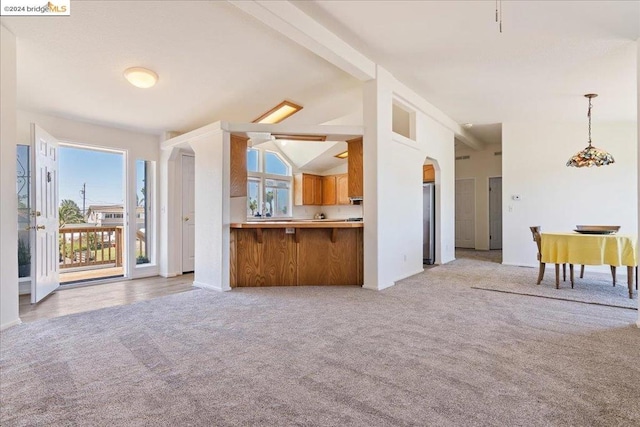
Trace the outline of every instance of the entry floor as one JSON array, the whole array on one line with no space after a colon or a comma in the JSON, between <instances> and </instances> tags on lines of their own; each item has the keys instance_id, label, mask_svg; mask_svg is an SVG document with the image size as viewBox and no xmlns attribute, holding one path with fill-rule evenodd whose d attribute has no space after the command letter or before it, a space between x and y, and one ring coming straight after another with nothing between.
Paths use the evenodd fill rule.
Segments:
<instances>
[{"instance_id":1,"label":"entry floor","mask_svg":"<svg viewBox=\"0 0 640 427\"><path fill-rule=\"evenodd\" d=\"M155 277L132 280L124 280L115 282L91 285L66 289L59 289L37 304L30 304L30 295L20 295L19 310L21 322L28 322L95 310L103 308L130 304L135 302L147 300L163 296L193 290L193 274L187 274L171 278Z\"/></svg>"}]
</instances>

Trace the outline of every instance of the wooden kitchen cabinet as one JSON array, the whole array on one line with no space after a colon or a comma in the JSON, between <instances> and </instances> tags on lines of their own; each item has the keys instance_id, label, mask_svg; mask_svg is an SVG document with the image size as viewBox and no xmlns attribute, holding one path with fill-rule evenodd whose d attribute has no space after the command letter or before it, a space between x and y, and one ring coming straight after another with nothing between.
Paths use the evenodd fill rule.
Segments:
<instances>
[{"instance_id":1,"label":"wooden kitchen cabinet","mask_svg":"<svg viewBox=\"0 0 640 427\"><path fill-rule=\"evenodd\" d=\"M435 170L433 166L434 165L424 165L423 168L423 182L435 182Z\"/></svg>"},{"instance_id":2,"label":"wooden kitchen cabinet","mask_svg":"<svg viewBox=\"0 0 640 427\"><path fill-rule=\"evenodd\" d=\"M348 197L363 197L363 141L362 137L351 140L347 141L348 147Z\"/></svg>"},{"instance_id":3,"label":"wooden kitchen cabinet","mask_svg":"<svg viewBox=\"0 0 640 427\"><path fill-rule=\"evenodd\" d=\"M334 205L337 203L336 178L335 174L330 176L322 176L322 205Z\"/></svg>"},{"instance_id":4,"label":"wooden kitchen cabinet","mask_svg":"<svg viewBox=\"0 0 640 427\"><path fill-rule=\"evenodd\" d=\"M307 205L322 205L322 177L317 175L302 173L294 175L294 203L296 206Z\"/></svg>"},{"instance_id":5,"label":"wooden kitchen cabinet","mask_svg":"<svg viewBox=\"0 0 640 427\"><path fill-rule=\"evenodd\" d=\"M230 138L230 197L247 197L247 165L246 161L247 157L247 144L248 138L245 138L238 136L232 134Z\"/></svg>"},{"instance_id":6,"label":"wooden kitchen cabinet","mask_svg":"<svg viewBox=\"0 0 640 427\"><path fill-rule=\"evenodd\" d=\"M348 174L342 174L340 175L336 175L336 203L339 205L346 205L350 204L348 189Z\"/></svg>"}]
</instances>

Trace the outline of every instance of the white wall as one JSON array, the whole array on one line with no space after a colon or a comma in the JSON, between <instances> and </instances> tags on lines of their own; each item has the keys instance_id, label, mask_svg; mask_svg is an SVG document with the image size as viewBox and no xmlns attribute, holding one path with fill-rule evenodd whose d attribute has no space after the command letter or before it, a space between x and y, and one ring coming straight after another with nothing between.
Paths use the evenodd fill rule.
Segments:
<instances>
[{"instance_id":1,"label":"white wall","mask_svg":"<svg viewBox=\"0 0 640 427\"><path fill-rule=\"evenodd\" d=\"M61 141L84 145L88 148L102 148L115 149L124 151L127 162L125 170L126 182L131 190L127 195L128 206L135 206L136 177L135 160L145 160L159 162L159 136L135 132L68 119L19 110L18 115L18 131L17 144L30 145L30 123L36 123L54 137ZM131 268L131 278L157 275L159 270L158 263L160 259L158 249L158 223L159 203L157 195L158 182L157 174L154 178L156 191L154 196L151 192L152 214L154 222L152 238L156 264L136 266L135 261L135 242L133 238L128 241L129 254L128 261ZM129 208L129 214L133 216L129 221L129 232L132 237L136 231L135 211ZM159 171L157 166L153 171Z\"/></svg>"},{"instance_id":2,"label":"white wall","mask_svg":"<svg viewBox=\"0 0 640 427\"><path fill-rule=\"evenodd\" d=\"M438 167L436 191L437 216L436 245L437 262L441 263L453 260L454 214L454 134L408 102L402 103L415 110L415 141L392 132L392 106L394 99L416 95L400 83L381 67L377 67L377 79L364 83L364 194L363 198L365 225L364 230L364 288L383 289L392 285L397 281L423 270L422 257L422 173L424 160L428 156L436 160Z\"/></svg>"},{"instance_id":3,"label":"white wall","mask_svg":"<svg viewBox=\"0 0 640 427\"><path fill-rule=\"evenodd\" d=\"M461 148L455 151L455 157L466 156L470 156L470 159L456 160L455 165L455 178L460 179L475 178L475 249L480 250L486 250L490 249L489 228L489 177L498 177L502 175L502 157L494 153L501 151L501 144L490 144L485 149L478 151L467 148Z\"/></svg>"},{"instance_id":4,"label":"white wall","mask_svg":"<svg viewBox=\"0 0 640 427\"><path fill-rule=\"evenodd\" d=\"M638 207L638 212L640 212L640 39L636 40L637 48L637 64L636 68L637 76L637 119L636 126L638 147L637 168L636 170L638 174L636 182L639 192L637 196ZM640 327L640 297L638 297L638 317L637 326ZM640 229L640 216L639 214L638 225L638 229ZM638 17L640 21L640 19L640 8Z\"/></svg>"},{"instance_id":5,"label":"white wall","mask_svg":"<svg viewBox=\"0 0 640 427\"><path fill-rule=\"evenodd\" d=\"M621 225L620 233L636 234L638 229L637 180L637 123L598 123L597 116L592 129L593 145L606 150L614 156L615 163L609 166L586 168L565 167L567 160L574 154L586 146L587 132L586 123L503 123L503 263L511 265L536 266L536 248L529 231L529 226L540 225L543 231L571 231L579 224L600 224ZM521 201L513 201L512 195L520 195ZM620 269L622 274L626 274L626 269ZM603 272L609 268L597 268Z\"/></svg>"},{"instance_id":6,"label":"white wall","mask_svg":"<svg viewBox=\"0 0 640 427\"><path fill-rule=\"evenodd\" d=\"M18 296L17 230L16 162L16 111L17 107L16 98L17 75L16 64L16 37L4 27L0 25L0 39L1 43L0 54L0 201L0 231L0 330L19 323Z\"/></svg>"}]
</instances>

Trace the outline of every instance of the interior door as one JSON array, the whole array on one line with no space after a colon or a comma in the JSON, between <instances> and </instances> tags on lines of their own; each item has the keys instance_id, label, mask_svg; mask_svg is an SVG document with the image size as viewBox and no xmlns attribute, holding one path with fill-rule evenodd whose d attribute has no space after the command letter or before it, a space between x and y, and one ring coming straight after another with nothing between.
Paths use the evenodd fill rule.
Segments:
<instances>
[{"instance_id":1,"label":"interior door","mask_svg":"<svg viewBox=\"0 0 640 427\"><path fill-rule=\"evenodd\" d=\"M502 249L502 178L500 177L489 178L489 210L490 232L490 249Z\"/></svg>"},{"instance_id":2,"label":"interior door","mask_svg":"<svg viewBox=\"0 0 640 427\"><path fill-rule=\"evenodd\" d=\"M195 159L193 156L183 155L182 158L182 249L182 273L194 271L195 265L195 194L194 190L195 186Z\"/></svg>"},{"instance_id":3,"label":"interior door","mask_svg":"<svg viewBox=\"0 0 640 427\"><path fill-rule=\"evenodd\" d=\"M42 129L33 123L31 127L33 172L34 176L32 181L34 200L30 226L31 231L32 250L31 303L37 303L60 286L59 282L58 201L58 141Z\"/></svg>"},{"instance_id":4,"label":"interior door","mask_svg":"<svg viewBox=\"0 0 640 427\"><path fill-rule=\"evenodd\" d=\"M456 180L455 193L455 246L461 248L475 248L475 179L460 179Z\"/></svg>"}]
</instances>

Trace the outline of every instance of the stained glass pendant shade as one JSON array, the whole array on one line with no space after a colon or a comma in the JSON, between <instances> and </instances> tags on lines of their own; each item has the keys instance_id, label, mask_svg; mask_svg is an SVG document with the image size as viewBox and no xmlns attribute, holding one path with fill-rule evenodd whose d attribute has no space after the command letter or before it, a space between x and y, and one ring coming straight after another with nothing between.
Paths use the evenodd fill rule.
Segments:
<instances>
[{"instance_id":1,"label":"stained glass pendant shade","mask_svg":"<svg viewBox=\"0 0 640 427\"><path fill-rule=\"evenodd\" d=\"M615 162L613 156L609 153L593 146L591 138L591 122L592 98L597 97L597 94L588 94L583 95L589 99L588 118L589 125L588 130L589 137L588 142L588 146L573 156L571 158L566 164L566 166L581 167L602 166L612 164Z\"/></svg>"}]
</instances>

